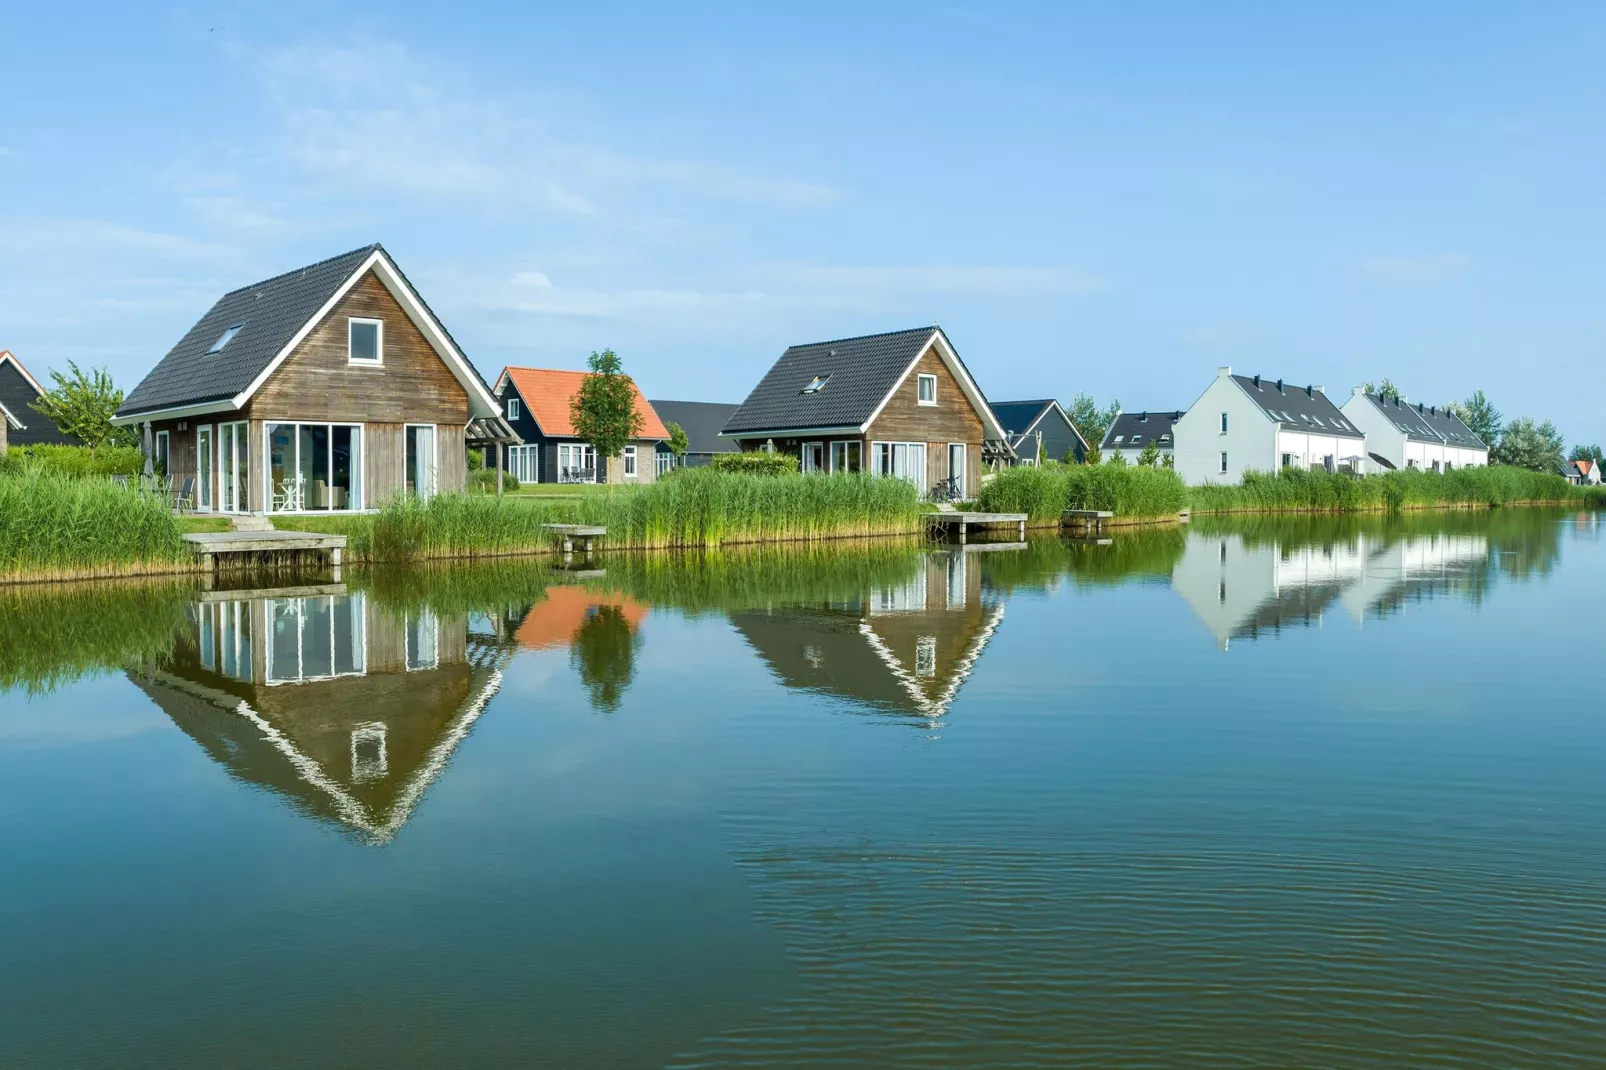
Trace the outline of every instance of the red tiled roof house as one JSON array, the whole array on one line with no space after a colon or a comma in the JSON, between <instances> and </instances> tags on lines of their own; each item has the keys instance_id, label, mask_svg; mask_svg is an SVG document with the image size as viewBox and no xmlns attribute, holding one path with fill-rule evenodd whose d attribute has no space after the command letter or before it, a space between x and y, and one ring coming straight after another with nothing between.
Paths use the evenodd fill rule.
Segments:
<instances>
[{"instance_id":1,"label":"red tiled roof house","mask_svg":"<svg viewBox=\"0 0 1606 1070\"><path fill-rule=\"evenodd\" d=\"M505 467L522 483L648 483L656 480L655 447L669 438L666 427L638 386L634 387L636 412L641 418L641 433L615 458L597 458L595 449L576 434L571 415L573 400L589 372L507 366L493 388L505 419L526 444L507 449Z\"/></svg>"}]
</instances>

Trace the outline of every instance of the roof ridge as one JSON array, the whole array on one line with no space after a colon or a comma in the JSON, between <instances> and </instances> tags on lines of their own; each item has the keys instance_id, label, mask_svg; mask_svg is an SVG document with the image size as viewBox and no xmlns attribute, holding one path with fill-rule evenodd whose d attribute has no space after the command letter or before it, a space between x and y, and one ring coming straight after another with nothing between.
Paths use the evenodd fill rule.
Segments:
<instances>
[{"instance_id":1,"label":"roof ridge","mask_svg":"<svg viewBox=\"0 0 1606 1070\"><path fill-rule=\"evenodd\" d=\"M878 332L854 336L795 344L788 346L788 350L792 349L830 345L888 337L896 335L920 332L941 331L940 325L934 324L883 332Z\"/></svg>"},{"instance_id":2,"label":"roof ridge","mask_svg":"<svg viewBox=\"0 0 1606 1070\"><path fill-rule=\"evenodd\" d=\"M227 297L264 286L283 279L312 270L359 253L370 253L383 248L379 242L370 244L293 269L278 274L228 291L222 297Z\"/></svg>"}]
</instances>

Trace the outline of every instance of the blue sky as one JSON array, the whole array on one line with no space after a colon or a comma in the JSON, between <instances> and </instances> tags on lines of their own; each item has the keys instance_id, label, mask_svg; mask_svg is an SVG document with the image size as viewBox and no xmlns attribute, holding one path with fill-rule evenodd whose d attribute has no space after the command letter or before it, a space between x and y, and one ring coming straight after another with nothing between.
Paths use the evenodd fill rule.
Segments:
<instances>
[{"instance_id":1,"label":"blue sky","mask_svg":"<svg viewBox=\"0 0 1606 1070\"><path fill-rule=\"evenodd\" d=\"M128 389L225 290L376 240L383 241L488 377L506 363L579 368L589 350L613 346L651 396L738 401L787 344L940 322L994 399L1091 394L1138 410L1188 406L1220 365L1344 392L1361 379L1390 375L1411 398L1439 402L1483 388L1507 414L1555 418L1570 442L1604 440L1602 282L1606 9L1595 5L972 4L643 7L568 4L510 12L464 4L290 4L230 7L14 5L0 20L7 58L0 104L0 341L39 373L68 361L107 366Z\"/></svg>"}]
</instances>

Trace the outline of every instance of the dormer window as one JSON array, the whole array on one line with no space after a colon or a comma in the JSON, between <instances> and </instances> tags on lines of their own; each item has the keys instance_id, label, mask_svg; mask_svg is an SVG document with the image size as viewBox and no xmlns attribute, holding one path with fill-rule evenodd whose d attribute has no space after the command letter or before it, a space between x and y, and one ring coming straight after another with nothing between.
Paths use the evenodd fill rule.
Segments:
<instances>
[{"instance_id":1,"label":"dormer window","mask_svg":"<svg viewBox=\"0 0 1606 1070\"><path fill-rule=\"evenodd\" d=\"M827 373L828 374L815 376L803 389L801 393L806 395L820 392L829 380L831 374Z\"/></svg>"},{"instance_id":2,"label":"dormer window","mask_svg":"<svg viewBox=\"0 0 1606 1070\"><path fill-rule=\"evenodd\" d=\"M208 355L219 353L239 332L244 324L235 324L228 327L211 347L207 351Z\"/></svg>"},{"instance_id":3,"label":"dormer window","mask_svg":"<svg viewBox=\"0 0 1606 1070\"><path fill-rule=\"evenodd\" d=\"M382 364L382 340L383 322L377 319L351 318L348 321L348 362L355 364Z\"/></svg>"},{"instance_id":4,"label":"dormer window","mask_svg":"<svg viewBox=\"0 0 1606 1070\"><path fill-rule=\"evenodd\" d=\"M937 375L921 373L917 378L917 392L918 404L925 406L936 406Z\"/></svg>"}]
</instances>

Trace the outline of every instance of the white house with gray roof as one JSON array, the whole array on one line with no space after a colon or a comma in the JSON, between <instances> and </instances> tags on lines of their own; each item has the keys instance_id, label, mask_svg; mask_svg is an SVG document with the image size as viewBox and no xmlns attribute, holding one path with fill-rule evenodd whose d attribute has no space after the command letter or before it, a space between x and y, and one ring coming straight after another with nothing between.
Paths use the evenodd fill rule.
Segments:
<instances>
[{"instance_id":1,"label":"white house with gray roof","mask_svg":"<svg viewBox=\"0 0 1606 1070\"><path fill-rule=\"evenodd\" d=\"M1188 484L1239 483L1247 471L1274 472L1283 468L1296 467L1363 474L1367 469L1366 435L1331 402L1320 385L1295 386L1280 379L1234 375L1230 367L1224 367L1198 400L1173 426L1176 471Z\"/></svg>"},{"instance_id":2,"label":"white house with gray roof","mask_svg":"<svg viewBox=\"0 0 1606 1070\"><path fill-rule=\"evenodd\" d=\"M1100 446L1101 458L1107 461L1119 455L1129 464L1135 464L1150 445L1156 448L1163 464L1166 457L1174 457L1175 444L1174 425L1183 415L1182 411L1160 412L1119 412L1107 430Z\"/></svg>"},{"instance_id":3,"label":"white house with gray roof","mask_svg":"<svg viewBox=\"0 0 1606 1070\"><path fill-rule=\"evenodd\" d=\"M1396 469L1411 468L1438 471L1461 467L1482 466L1488 464L1488 447L1458 418L1446 409L1409 403L1407 399L1367 393L1363 387L1357 387L1341 411L1365 433L1371 458L1381 467Z\"/></svg>"}]
</instances>

